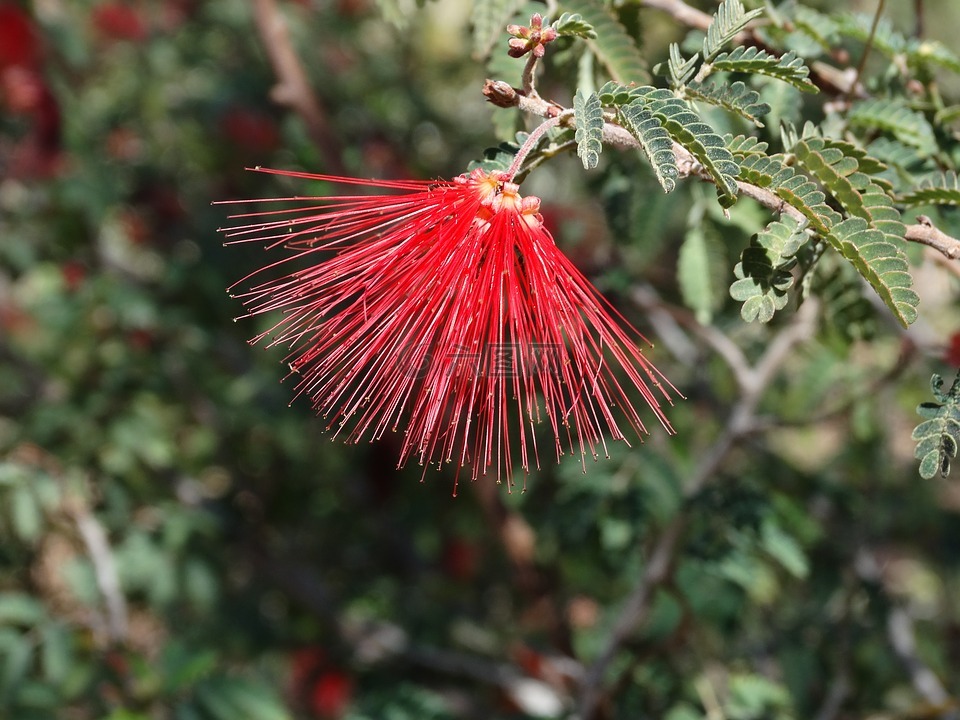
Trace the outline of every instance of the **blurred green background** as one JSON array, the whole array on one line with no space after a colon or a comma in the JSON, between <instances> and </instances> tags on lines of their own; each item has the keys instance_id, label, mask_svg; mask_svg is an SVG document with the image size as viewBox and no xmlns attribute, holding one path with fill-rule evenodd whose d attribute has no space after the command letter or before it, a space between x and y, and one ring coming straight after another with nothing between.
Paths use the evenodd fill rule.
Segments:
<instances>
[{"instance_id":1,"label":"blurred green background","mask_svg":"<svg viewBox=\"0 0 960 720\"><path fill-rule=\"evenodd\" d=\"M36 0L0 4L0 718L93 720L388 719L565 717L584 667L599 651L662 526L686 512L687 535L645 623L617 657L606 718L943 718L960 688L960 490L953 481L920 481L909 436L932 371L947 372L940 354L959 327L956 274L928 262L920 269L925 322L911 342L879 320L868 342L826 328L787 359L761 406L768 425L724 458L717 483L690 501L681 497L684 481L720 434L737 391L726 365L695 335L683 331L653 354L660 367L688 397L671 414L678 437L657 433L637 451L619 447L582 476L577 465L544 468L512 495L485 480L451 498L452 473L394 468L399 447L388 442L347 448L324 437L305 400L290 405L291 385L281 385L283 353L246 345L266 320L231 321L242 312L224 289L266 260L257 247L222 247L217 232L230 210L211 201L296 194L297 182L245 172L252 165L369 177L453 177L498 140L480 89L488 70L471 56L470 3L349 0ZM628 299L635 282L676 304L676 249L701 187L662 198L633 158L612 153L599 173L584 175L575 159L558 159L529 179L561 244L643 331L655 333L646 314ZM317 101L308 115L285 106L257 11L282 20ZM662 14L621 9L653 63L687 33ZM896 622L907 622L925 666L948 697L932 709L890 638ZM760 356L773 331L744 325L733 302L717 309L713 325L750 358ZM925 32L955 46L958 9L953 3L928 3ZM542 92L569 104L576 62L561 52ZM746 207L728 225L732 259L765 219ZM912 32L913 3L888 3L896 27ZM873 12L875 2L806 4ZM960 224L948 213L938 219L956 234ZM799 106L788 106L782 116L803 120ZM711 209L711 229L727 222Z\"/></svg>"}]
</instances>

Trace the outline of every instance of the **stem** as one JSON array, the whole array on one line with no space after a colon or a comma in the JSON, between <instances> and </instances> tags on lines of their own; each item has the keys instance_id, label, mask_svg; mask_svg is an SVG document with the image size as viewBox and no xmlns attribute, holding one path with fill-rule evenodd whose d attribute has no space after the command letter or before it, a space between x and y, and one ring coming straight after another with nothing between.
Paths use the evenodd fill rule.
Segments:
<instances>
[{"instance_id":1,"label":"stem","mask_svg":"<svg viewBox=\"0 0 960 720\"><path fill-rule=\"evenodd\" d=\"M536 70L538 59L536 55L531 51L523 70L521 78L521 85L525 95L531 98L539 98L535 85L536 83Z\"/></svg>"},{"instance_id":2,"label":"stem","mask_svg":"<svg viewBox=\"0 0 960 720\"><path fill-rule=\"evenodd\" d=\"M527 156L539 142L543 135L553 127L558 125L561 120L561 116L557 116L546 120L531 132L517 153L511 165L505 173L505 180L512 180L519 170L523 162Z\"/></svg>"},{"instance_id":3,"label":"stem","mask_svg":"<svg viewBox=\"0 0 960 720\"><path fill-rule=\"evenodd\" d=\"M883 11L885 0L879 0L866 43L856 71L855 77L851 83L848 93L848 97L852 96L860 82L869 55L872 47L879 21Z\"/></svg>"}]
</instances>

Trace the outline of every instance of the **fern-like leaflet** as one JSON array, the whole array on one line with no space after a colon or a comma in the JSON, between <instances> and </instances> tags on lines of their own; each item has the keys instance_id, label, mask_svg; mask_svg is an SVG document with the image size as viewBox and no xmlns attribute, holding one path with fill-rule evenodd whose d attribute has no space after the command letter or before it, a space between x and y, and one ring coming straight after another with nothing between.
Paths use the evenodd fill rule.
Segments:
<instances>
[{"instance_id":1,"label":"fern-like leaflet","mask_svg":"<svg viewBox=\"0 0 960 720\"><path fill-rule=\"evenodd\" d=\"M584 98L582 91L578 90L574 98L575 123L576 127L575 137L577 144L577 153L586 169L591 169L597 166L602 148L603 117L601 103L598 95L594 93Z\"/></svg>"},{"instance_id":2,"label":"fern-like leaflet","mask_svg":"<svg viewBox=\"0 0 960 720\"><path fill-rule=\"evenodd\" d=\"M637 100L619 109L619 117L622 125L636 138L649 161L660 184L666 193L674 190L679 173L670 135L646 107L642 100Z\"/></svg>"},{"instance_id":3,"label":"fern-like leaflet","mask_svg":"<svg viewBox=\"0 0 960 720\"><path fill-rule=\"evenodd\" d=\"M902 142L915 147L926 158L936 153L937 143L932 127L922 113L913 110L901 100L871 99L855 104L846 118L852 126L870 130L880 130L889 133Z\"/></svg>"},{"instance_id":4,"label":"fern-like leaflet","mask_svg":"<svg viewBox=\"0 0 960 720\"><path fill-rule=\"evenodd\" d=\"M722 47L735 37L750 21L763 13L763 9L757 9L747 12L740 0L725 0L720 6L707 30L703 43L702 55L705 61L709 62L718 54Z\"/></svg>"},{"instance_id":5,"label":"fern-like leaflet","mask_svg":"<svg viewBox=\"0 0 960 720\"><path fill-rule=\"evenodd\" d=\"M931 480L938 472L943 478L949 474L951 459L956 457L960 440L960 371L946 394L942 391L943 379L937 374L932 375L931 390L937 402L925 402L918 406L917 413L926 420L913 429L912 438L918 443L914 456L921 461L919 471L921 476Z\"/></svg>"},{"instance_id":6,"label":"fern-like leaflet","mask_svg":"<svg viewBox=\"0 0 960 720\"><path fill-rule=\"evenodd\" d=\"M718 55L712 62L713 69L719 71L765 75L790 84L804 92L815 93L819 89L808 79L809 70L802 59L789 52L779 58L755 47L739 47L730 52Z\"/></svg>"},{"instance_id":7,"label":"fern-like leaflet","mask_svg":"<svg viewBox=\"0 0 960 720\"><path fill-rule=\"evenodd\" d=\"M792 151L804 168L816 177L852 218L864 221L864 227L846 221L832 230L828 238L868 281L905 327L916 319L919 297L910 289L912 282L906 257L900 248L905 232L905 227L889 195L867 175L860 171L856 158L844 155L839 147L829 147L823 138L810 138L796 142ZM881 234L879 240L867 230L876 230Z\"/></svg>"},{"instance_id":8,"label":"fern-like leaflet","mask_svg":"<svg viewBox=\"0 0 960 720\"><path fill-rule=\"evenodd\" d=\"M669 90L657 90L651 89L641 95L642 101L650 111L660 122L673 139L691 153L704 167L716 183L721 204L728 207L736 202L738 190L736 179L739 172L739 167L732 155L726 148L722 138L718 135Z\"/></svg>"},{"instance_id":9,"label":"fern-like leaflet","mask_svg":"<svg viewBox=\"0 0 960 720\"><path fill-rule=\"evenodd\" d=\"M907 206L926 205L939 205L960 206L960 184L957 173L953 171L947 171L937 178L925 180L918 186L898 198L900 202Z\"/></svg>"},{"instance_id":10,"label":"fern-like leaflet","mask_svg":"<svg viewBox=\"0 0 960 720\"><path fill-rule=\"evenodd\" d=\"M805 223L784 215L780 220L772 222L752 239L750 246L744 249L740 261L734 268L736 280L730 287L731 298L743 303L740 316L747 322L758 321L764 324L772 319L776 311L784 308L788 300L787 293L795 280L789 271L796 263L796 254L807 239Z\"/></svg>"},{"instance_id":11,"label":"fern-like leaflet","mask_svg":"<svg viewBox=\"0 0 960 720\"><path fill-rule=\"evenodd\" d=\"M826 234L831 226L841 221L841 216L826 204L826 197L813 182L783 162L783 157L779 155L767 156L759 154L749 154L740 162L740 178L752 184L769 190L786 203L793 207L807 218L812 228L822 235Z\"/></svg>"},{"instance_id":12,"label":"fern-like leaflet","mask_svg":"<svg viewBox=\"0 0 960 720\"><path fill-rule=\"evenodd\" d=\"M587 39L596 39L597 33L591 24L585 21L580 13L572 13L564 12L552 26L559 36L575 36Z\"/></svg>"},{"instance_id":13,"label":"fern-like leaflet","mask_svg":"<svg viewBox=\"0 0 960 720\"><path fill-rule=\"evenodd\" d=\"M760 118L770 112L770 106L760 101L760 94L746 87L743 82L737 81L731 84L716 85L712 83L708 84L690 83L684 87L684 93L689 99L700 100L721 107L746 119L760 127L764 126Z\"/></svg>"},{"instance_id":14,"label":"fern-like leaflet","mask_svg":"<svg viewBox=\"0 0 960 720\"><path fill-rule=\"evenodd\" d=\"M565 0L563 4L564 10L577 14L581 17L581 22L591 27L596 37L585 41L613 79L621 83L642 82L649 78L646 63L637 46L626 30L600 0Z\"/></svg>"}]
</instances>

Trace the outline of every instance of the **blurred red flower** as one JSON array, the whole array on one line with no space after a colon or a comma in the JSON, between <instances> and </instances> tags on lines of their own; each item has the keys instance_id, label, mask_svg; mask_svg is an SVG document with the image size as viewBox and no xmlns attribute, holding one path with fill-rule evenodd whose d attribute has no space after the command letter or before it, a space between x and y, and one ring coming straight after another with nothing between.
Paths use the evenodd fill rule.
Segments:
<instances>
[{"instance_id":1,"label":"blurred red flower","mask_svg":"<svg viewBox=\"0 0 960 720\"><path fill-rule=\"evenodd\" d=\"M229 109L220 120L220 129L224 136L232 143L252 155L263 155L276 150L280 143L280 133L276 123L271 117L255 110L242 107L234 107Z\"/></svg>"},{"instance_id":2,"label":"blurred red flower","mask_svg":"<svg viewBox=\"0 0 960 720\"><path fill-rule=\"evenodd\" d=\"M353 688L352 679L345 673L338 671L329 671L320 675L314 682L310 697L310 708L319 718L330 719L342 717L351 699Z\"/></svg>"},{"instance_id":3,"label":"blurred red flower","mask_svg":"<svg viewBox=\"0 0 960 720\"><path fill-rule=\"evenodd\" d=\"M5 3L0 3L0 71L15 66L30 68L36 67L39 63L40 57L40 50L38 38L31 19L24 11L13 5Z\"/></svg>"},{"instance_id":4,"label":"blurred red flower","mask_svg":"<svg viewBox=\"0 0 960 720\"><path fill-rule=\"evenodd\" d=\"M134 7L118 2L108 2L95 7L92 13L92 21L95 28L103 35L109 38L119 40L141 41L147 38L148 32L147 27L140 14Z\"/></svg>"},{"instance_id":5,"label":"blurred red flower","mask_svg":"<svg viewBox=\"0 0 960 720\"><path fill-rule=\"evenodd\" d=\"M264 242L268 248L286 248L288 255L240 281L253 285L238 294L250 314L282 312L275 327L250 341L288 346L291 372L300 376L296 394L307 393L336 436L343 433L348 441L373 440L402 429L401 466L413 457L422 465L445 462L472 466L472 480L491 471L510 482L515 458L526 472L540 463L535 426L543 422L552 429L555 456L606 453L605 430L615 439L627 439L620 424L628 424L639 437L647 432L633 401L637 391L666 429L670 429L659 400L669 401L669 384L637 347L642 338L559 250L539 215L539 198L519 196L518 187L501 176L477 170L450 181L378 181L264 170L275 174L396 191L390 194L295 198L299 207L235 215L244 224L224 230L230 242Z\"/></svg>"},{"instance_id":6,"label":"blurred red flower","mask_svg":"<svg viewBox=\"0 0 960 720\"><path fill-rule=\"evenodd\" d=\"M951 336L944 355L945 361L952 366L960 368L960 330Z\"/></svg>"}]
</instances>

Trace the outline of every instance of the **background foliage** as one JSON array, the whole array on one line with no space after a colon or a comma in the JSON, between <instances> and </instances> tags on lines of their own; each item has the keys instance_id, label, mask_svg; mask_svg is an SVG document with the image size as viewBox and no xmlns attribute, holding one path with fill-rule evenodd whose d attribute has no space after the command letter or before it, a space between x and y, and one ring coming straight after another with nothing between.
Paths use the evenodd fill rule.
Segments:
<instances>
[{"instance_id":1,"label":"background foliage","mask_svg":"<svg viewBox=\"0 0 960 720\"><path fill-rule=\"evenodd\" d=\"M245 164L384 177L452 177L527 124L518 112L485 105L480 89L486 76L518 84L524 61L506 58L504 26L547 8L515 2L431 2L176 0L129 2L2 0L0 21L0 716L14 718L232 720L570 717L582 711L610 718L948 718L960 693L960 488L938 473L958 409L949 382L959 361L958 260L897 240L920 300L919 318L905 330L842 254L801 240L797 223L743 199L725 214L710 183L672 177L634 152L598 151L587 121L588 152L561 154L530 174L523 191L543 196L545 216L564 248L637 326L657 339L656 362L687 397L671 411L677 437L655 435L641 448L613 447L609 461L544 467L519 494L479 482L451 500L452 477L397 469L389 442L353 448L327 442L304 401L290 406L278 355L248 348L255 321L229 322L240 310L222 290L264 261L254 248L222 248L215 232L226 212L211 200L295 194L298 184L243 171ZM798 158L828 157L823 139L803 130L809 119L822 135L857 144L843 150L912 224L921 212L947 234L959 236L957 8L950 3L889 3L861 75L864 97L844 97L870 34L875 2L770 2L755 35L775 53L796 53L719 90L695 83L693 53L730 72L737 25L703 32L644 3L576 0L560 5L568 32L548 49L540 93L569 107L599 99L639 126L646 111L676 118L677 105L634 106L628 89L602 88L604 80L672 87L689 98L738 163L759 172L769 153L799 148ZM306 108L277 88L276 41L265 19L281 17L316 102ZM837 179L824 179L831 211L858 215ZM806 94L801 67L809 67L822 93ZM947 378L929 393L931 372ZM713 14L717 3L690 4Z\"/></svg>"}]
</instances>

